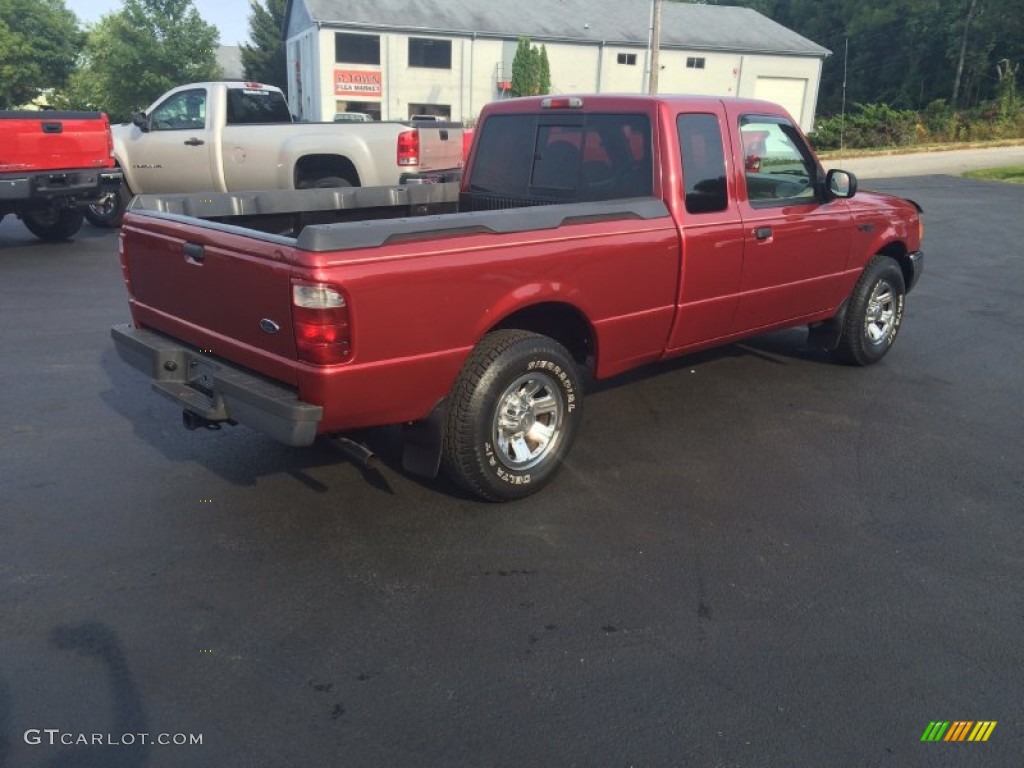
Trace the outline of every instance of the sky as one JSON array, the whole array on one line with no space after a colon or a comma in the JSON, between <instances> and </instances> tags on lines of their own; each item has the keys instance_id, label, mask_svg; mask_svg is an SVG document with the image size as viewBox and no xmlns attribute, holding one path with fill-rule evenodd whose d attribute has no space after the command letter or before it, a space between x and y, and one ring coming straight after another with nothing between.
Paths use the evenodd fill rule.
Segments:
<instances>
[{"instance_id":1,"label":"sky","mask_svg":"<svg viewBox=\"0 0 1024 768\"><path fill-rule=\"evenodd\" d=\"M203 20L219 28L221 45L237 45L241 42L248 42L248 20L250 13L249 0L193 0L193 4ZM82 23L94 23L107 14L120 11L122 7L122 0L65 0L66 7L74 13Z\"/></svg>"}]
</instances>

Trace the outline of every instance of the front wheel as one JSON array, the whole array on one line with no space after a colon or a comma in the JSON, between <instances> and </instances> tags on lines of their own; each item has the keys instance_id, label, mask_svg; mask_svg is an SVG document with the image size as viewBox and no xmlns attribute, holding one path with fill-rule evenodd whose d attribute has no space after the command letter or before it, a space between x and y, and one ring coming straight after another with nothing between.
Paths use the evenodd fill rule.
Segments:
<instances>
[{"instance_id":1,"label":"front wheel","mask_svg":"<svg viewBox=\"0 0 1024 768\"><path fill-rule=\"evenodd\" d=\"M849 363L862 366L878 362L889 350L895 341L902 322L905 299L905 284L903 274L898 264L890 257L879 254L867 265L852 293L837 351L840 358Z\"/></svg>"},{"instance_id":2,"label":"front wheel","mask_svg":"<svg viewBox=\"0 0 1024 768\"><path fill-rule=\"evenodd\" d=\"M554 477L571 446L582 415L582 388L576 364L564 347L547 337L520 330L502 330L487 335L467 360L451 394L443 447L443 461L446 472L466 490L489 501L509 501L533 494Z\"/></svg>"},{"instance_id":3,"label":"front wheel","mask_svg":"<svg viewBox=\"0 0 1024 768\"><path fill-rule=\"evenodd\" d=\"M126 186L122 182L116 190L107 193L99 202L87 206L84 210L84 216L92 225L103 228L118 228L122 222L129 196Z\"/></svg>"},{"instance_id":4,"label":"front wheel","mask_svg":"<svg viewBox=\"0 0 1024 768\"><path fill-rule=\"evenodd\" d=\"M34 210L25 213L22 217L27 228L36 236L47 241L58 241L67 239L74 235L81 227L84 215L82 209L65 207Z\"/></svg>"}]
</instances>

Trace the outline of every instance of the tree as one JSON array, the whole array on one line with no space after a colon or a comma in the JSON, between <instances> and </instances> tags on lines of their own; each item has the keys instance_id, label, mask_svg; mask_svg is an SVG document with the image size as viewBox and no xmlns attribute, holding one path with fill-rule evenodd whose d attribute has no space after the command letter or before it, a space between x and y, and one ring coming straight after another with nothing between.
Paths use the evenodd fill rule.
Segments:
<instances>
[{"instance_id":1,"label":"tree","mask_svg":"<svg viewBox=\"0 0 1024 768\"><path fill-rule=\"evenodd\" d=\"M731 0L732 4L751 8L833 52L824 62L818 101L822 112L839 112L845 73L848 87L847 102L872 103L884 102L898 108L920 109L940 99L948 100L953 96L951 107L971 107L998 98L999 81L992 75L997 62L1005 58L1012 62L1024 61L1024 15L1021 11L1021 0ZM843 56L848 44L849 56Z\"/></svg>"},{"instance_id":2,"label":"tree","mask_svg":"<svg viewBox=\"0 0 1024 768\"><path fill-rule=\"evenodd\" d=\"M84 41L76 16L65 7L63 0L0 0L0 109L11 109L28 103L46 90L64 86L72 72Z\"/></svg>"},{"instance_id":3,"label":"tree","mask_svg":"<svg viewBox=\"0 0 1024 768\"><path fill-rule=\"evenodd\" d=\"M67 107L103 109L116 121L126 121L133 111L145 107L165 90L190 82L218 79L222 74L214 56L218 41L218 29L202 20L190 0L124 0L124 8L120 12L106 15L89 31L81 68L73 75L64 99Z\"/></svg>"},{"instance_id":4,"label":"tree","mask_svg":"<svg viewBox=\"0 0 1024 768\"><path fill-rule=\"evenodd\" d=\"M253 45L241 44L241 57L246 79L278 86L285 90L287 86L285 47L282 30L286 9L286 0L266 0L265 8L256 0L252 0L251 5L252 12L249 18L250 39Z\"/></svg>"},{"instance_id":5,"label":"tree","mask_svg":"<svg viewBox=\"0 0 1024 768\"><path fill-rule=\"evenodd\" d=\"M532 85L534 80L533 69L533 58L531 52L529 39L525 37L520 37L517 44L517 48L512 65L511 94L515 96L524 96L532 94Z\"/></svg>"},{"instance_id":6,"label":"tree","mask_svg":"<svg viewBox=\"0 0 1024 768\"><path fill-rule=\"evenodd\" d=\"M546 46L542 45L540 49L539 70L539 94L546 94L550 92L551 88L551 78L549 58L547 53Z\"/></svg>"},{"instance_id":7,"label":"tree","mask_svg":"<svg viewBox=\"0 0 1024 768\"><path fill-rule=\"evenodd\" d=\"M550 67L545 46L539 47L531 46L529 38L520 36L512 65L511 92L513 96L528 96L549 93L551 88L550 75Z\"/></svg>"}]
</instances>

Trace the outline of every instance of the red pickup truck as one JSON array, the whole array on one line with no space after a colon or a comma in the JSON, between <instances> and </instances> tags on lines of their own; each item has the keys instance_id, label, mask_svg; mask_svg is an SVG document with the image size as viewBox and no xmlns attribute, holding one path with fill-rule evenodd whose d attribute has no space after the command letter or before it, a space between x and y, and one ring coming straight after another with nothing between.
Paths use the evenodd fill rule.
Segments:
<instances>
[{"instance_id":1,"label":"red pickup truck","mask_svg":"<svg viewBox=\"0 0 1024 768\"><path fill-rule=\"evenodd\" d=\"M119 187L122 177L121 171L115 167L111 129L106 114L98 112L15 111L0 113L0 218L12 212L21 218L32 233L43 240L62 240L72 236L81 228L85 206L99 202Z\"/></svg>"},{"instance_id":2,"label":"red pickup truck","mask_svg":"<svg viewBox=\"0 0 1024 768\"><path fill-rule=\"evenodd\" d=\"M461 185L136 198L120 236L120 256L134 323L111 329L119 354L154 380L153 387L181 407L188 427L243 423L293 446L375 425L406 424L404 466L426 476L443 469L468 491L490 501L525 497L553 478L577 434L583 399L581 368L602 379L645 364L787 326L809 325L812 342L857 365L875 363L889 351L903 322L905 296L922 272L920 207L908 200L860 191L852 173L823 170L794 121L782 108L765 102L716 98L589 95L517 99L490 104L482 114ZM745 147L757 152L757 163L747 162Z\"/></svg>"}]
</instances>

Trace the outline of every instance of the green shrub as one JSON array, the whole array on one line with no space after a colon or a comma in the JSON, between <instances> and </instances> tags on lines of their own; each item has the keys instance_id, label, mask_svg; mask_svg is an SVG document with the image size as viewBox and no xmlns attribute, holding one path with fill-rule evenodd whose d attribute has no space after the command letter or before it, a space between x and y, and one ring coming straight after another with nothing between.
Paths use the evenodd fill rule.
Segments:
<instances>
[{"instance_id":1,"label":"green shrub","mask_svg":"<svg viewBox=\"0 0 1024 768\"><path fill-rule=\"evenodd\" d=\"M908 110L899 110L884 104L858 104L844 117L837 115L819 118L809 138L817 150L829 150L843 147L851 149L875 149L900 147L920 144L1024 138L1024 111L1019 106L1014 110L1007 111L1005 102L992 102L968 111L957 111L941 99L932 102L919 112Z\"/></svg>"}]
</instances>

